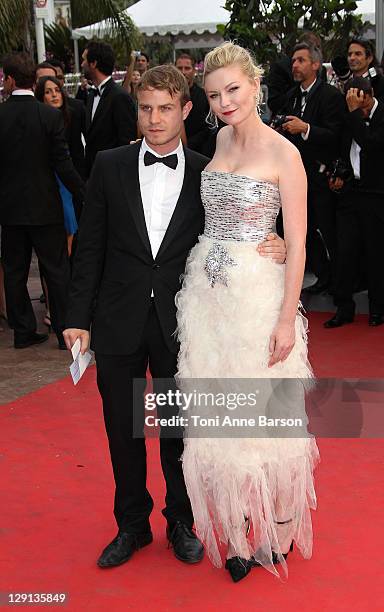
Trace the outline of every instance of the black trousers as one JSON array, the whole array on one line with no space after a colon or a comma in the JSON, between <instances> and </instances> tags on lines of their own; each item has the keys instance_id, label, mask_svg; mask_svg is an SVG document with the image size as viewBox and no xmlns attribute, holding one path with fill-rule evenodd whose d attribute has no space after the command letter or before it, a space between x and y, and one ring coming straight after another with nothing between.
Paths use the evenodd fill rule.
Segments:
<instances>
[{"instance_id":1,"label":"black trousers","mask_svg":"<svg viewBox=\"0 0 384 612\"><path fill-rule=\"evenodd\" d=\"M22 340L36 331L36 320L27 288L27 284L33 248L38 258L42 272L47 283L50 300L52 327L57 334L65 328L65 315L67 302L70 273L67 246L67 238L63 223L56 225L32 226L20 225L2 225L1 255L4 272L4 284L8 318L10 327L14 330L15 338Z\"/></svg>"},{"instance_id":2,"label":"black trousers","mask_svg":"<svg viewBox=\"0 0 384 612\"><path fill-rule=\"evenodd\" d=\"M384 257L382 247L382 243L384 235L384 195L366 193L355 187L346 193L339 196L336 209L337 221L337 251L334 296L335 305L346 313L354 312L353 293L357 280L361 255L365 252L366 275L368 283L369 312L375 314L384 314Z\"/></svg>"},{"instance_id":3,"label":"black trousers","mask_svg":"<svg viewBox=\"0 0 384 612\"><path fill-rule=\"evenodd\" d=\"M115 482L115 494L114 513L119 529L131 533L142 533L150 530L149 517L153 507L153 501L146 485L147 473L145 437L136 437L137 429L133 427L133 423L143 423L144 407L142 397L139 403L133 401L133 379L145 379L148 364L153 378L173 378L177 364L177 355L170 352L165 343L153 300L139 349L134 353L127 355L107 355L96 352L97 380L99 391L102 396L105 425L108 438ZM180 458L183 451L183 439L163 436L161 431L160 438L160 451L161 465L166 484L166 498L163 514L170 525L179 519L192 528L193 516L184 481ZM177 408L165 407L164 413L168 415L177 413ZM154 387L154 391L160 390Z\"/></svg>"},{"instance_id":4,"label":"black trousers","mask_svg":"<svg viewBox=\"0 0 384 612\"><path fill-rule=\"evenodd\" d=\"M334 271L334 265L336 253L336 221L334 195L329 189L315 191L309 188L307 202L307 242L306 246L307 252L307 261L308 267L317 277L323 283L332 283L332 279Z\"/></svg>"}]
</instances>

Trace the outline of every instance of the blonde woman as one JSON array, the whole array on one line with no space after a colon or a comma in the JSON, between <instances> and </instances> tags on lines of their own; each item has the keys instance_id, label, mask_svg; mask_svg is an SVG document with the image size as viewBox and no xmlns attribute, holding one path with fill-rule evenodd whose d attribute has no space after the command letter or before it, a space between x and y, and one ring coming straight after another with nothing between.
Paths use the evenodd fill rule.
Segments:
<instances>
[{"instance_id":1,"label":"blonde woman","mask_svg":"<svg viewBox=\"0 0 384 612\"><path fill-rule=\"evenodd\" d=\"M305 260L306 214L306 177L299 153L293 145L262 122L259 115L261 69L255 65L248 51L232 43L226 43L212 51L205 57L204 86L209 102L212 122L220 120L228 124L219 131L215 156L202 173L201 193L205 211L205 230L189 256L182 288L177 297L180 348L177 379L188 388L188 380L210 379L210 388L221 389L223 379L230 379L226 389L239 388L238 378L275 380L275 389L279 379L311 379L312 371L307 358L306 321L298 310ZM278 564L287 572L286 558L295 541L304 557L311 557L312 535L310 511L316 504L313 482L313 468L318 456L315 440L305 437L282 438L265 436L207 438L203 427L198 435L188 425L186 432L183 469L199 538L204 541L211 560L219 567L222 563L218 543L227 544L226 566L235 582L247 575L254 566L261 565L278 575ZM283 211L287 256L285 266L259 256L257 247L273 229L281 206ZM288 392L280 403L286 413L292 400ZM304 399L301 393L295 400L304 415Z\"/></svg>"}]
</instances>

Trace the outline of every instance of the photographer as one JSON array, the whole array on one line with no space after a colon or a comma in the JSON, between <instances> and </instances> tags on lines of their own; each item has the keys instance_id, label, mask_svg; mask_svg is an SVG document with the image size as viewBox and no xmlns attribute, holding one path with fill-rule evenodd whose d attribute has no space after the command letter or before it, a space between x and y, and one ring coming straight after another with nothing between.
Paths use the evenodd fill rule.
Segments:
<instances>
[{"instance_id":1,"label":"photographer","mask_svg":"<svg viewBox=\"0 0 384 612\"><path fill-rule=\"evenodd\" d=\"M335 316L323 324L327 328L338 327L354 320L355 305L353 298L356 276L362 244L366 251L367 264L369 310L369 326L378 326L384 322L384 286L382 241L384 234L384 176L382 170L382 158L384 151L384 104L375 98L369 81L362 77L354 77L346 88L346 99L348 111L342 142L342 158L349 166L351 177L349 181L339 175L330 178L330 187L339 194L336 213L337 223L337 258L334 299L337 310Z\"/></svg>"},{"instance_id":2,"label":"photographer","mask_svg":"<svg viewBox=\"0 0 384 612\"><path fill-rule=\"evenodd\" d=\"M350 41L347 52L347 58L352 77L361 77L369 79L372 88L376 99L384 101L384 76L379 71L379 63L375 55L374 47L370 41L356 38Z\"/></svg>"},{"instance_id":3,"label":"photographer","mask_svg":"<svg viewBox=\"0 0 384 612\"><path fill-rule=\"evenodd\" d=\"M339 139L341 132L345 110L343 97L337 89L323 82L318 75L322 62L320 50L305 43L301 43L295 46L292 61L292 70L293 78L297 85L291 92L286 105L283 109L284 116L275 118L275 126L280 120L282 133L299 149L306 172L308 181L308 219L307 242L308 266L317 275L317 282L305 290L313 294L320 293L328 289L332 283L331 270L336 248L335 214L333 200L333 195L329 189L324 166L338 156Z\"/></svg>"}]
</instances>

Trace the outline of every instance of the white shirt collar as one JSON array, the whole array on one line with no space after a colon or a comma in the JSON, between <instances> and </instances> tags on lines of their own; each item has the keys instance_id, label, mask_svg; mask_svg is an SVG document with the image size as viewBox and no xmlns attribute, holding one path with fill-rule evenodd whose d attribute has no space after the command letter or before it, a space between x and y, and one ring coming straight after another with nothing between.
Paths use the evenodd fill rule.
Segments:
<instances>
[{"instance_id":1,"label":"white shirt collar","mask_svg":"<svg viewBox=\"0 0 384 612\"><path fill-rule=\"evenodd\" d=\"M97 87L97 88L101 93L101 88L111 79L113 78L110 76L109 76L101 82Z\"/></svg>"},{"instance_id":2,"label":"white shirt collar","mask_svg":"<svg viewBox=\"0 0 384 612\"><path fill-rule=\"evenodd\" d=\"M21 89L16 89L12 92L11 96L29 95L33 97L34 97L34 92L30 89L23 89L19 88Z\"/></svg>"},{"instance_id":3,"label":"white shirt collar","mask_svg":"<svg viewBox=\"0 0 384 612\"><path fill-rule=\"evenodd\" d=\"M300 85L300 89L302 92L306 92L309 93L309 92L316 82L317 81L317 77L305 90L302 86L303 85Z\"/></svg>"},{"instance_id":4,"label":"white shirt collar","mask_svg":"<svg viewBox=\"0 0 384 612\"><path fill-rule=\"evenodd\" d=\"M148 151L150 152L157 157L163 157L174 154L178 154L177 155L179 159L183 159L184 157L184 153L182 144L181 139L176 149L166 154L162 155L152 149L147 143L145 137L144 137L142 141L140 152L140 157L144 157L145 152Z\"/></svg>"},{"instance_id":5,"label":"white shirt collar","mask_svg":"<svg viewBox=\"0 0 384 612\"><path fill-rule=\"evenodd\" d=\"M375 98L373 98L374 102L374 104L371 110L369 117L369 119L371 119L373 115L377 108L378 104L378 100Z\"/></svg>"}]
</instances>

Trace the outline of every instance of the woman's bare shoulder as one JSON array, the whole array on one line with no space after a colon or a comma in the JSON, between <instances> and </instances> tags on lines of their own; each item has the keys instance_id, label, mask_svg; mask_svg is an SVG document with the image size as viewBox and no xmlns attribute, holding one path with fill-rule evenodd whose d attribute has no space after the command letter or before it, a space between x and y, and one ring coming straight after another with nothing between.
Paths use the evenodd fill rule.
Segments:
<instances>
[{"instance_id":1,"label":"woman's bare shoulder","mask_svg":"<svg viewBox=\"0 0 384 612\"><path fill-rule=\"evenodd\" d=\"M267 125L266 128L268 131L268 137L270 140L271 147L273 148L274 153L277 157L277 159L286 160L290 159L293 160L301 159L301 157L297 147L281 134L270 128Z\"/></svg>"}]
</instances>

